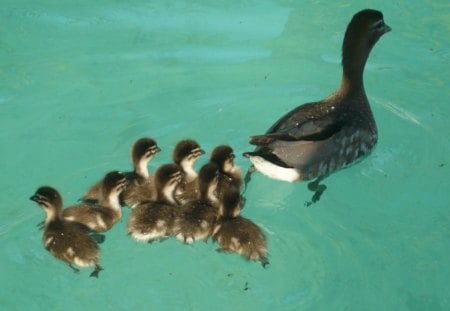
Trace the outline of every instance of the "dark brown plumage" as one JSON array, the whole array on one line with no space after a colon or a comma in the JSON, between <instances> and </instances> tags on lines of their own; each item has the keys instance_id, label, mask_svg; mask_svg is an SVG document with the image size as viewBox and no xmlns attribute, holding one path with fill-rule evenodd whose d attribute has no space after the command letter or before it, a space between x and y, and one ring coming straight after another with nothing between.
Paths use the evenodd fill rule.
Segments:
<instances>
[{"instance_id":1,"label":"dark brown plumage","mask_svg":"<svg viewBox=\"0 0 450 311\"><path fill-rule=\"evenodd\" d=\"M97 204L81 204L65 208L62 213L63 217L67 220L76 222L82 224L91 230L97 232L104 232L108 230L117 222L121 219L122 215L121 206L119 201L119 197L125 187L126 187L127 181L124 174L114 171L107 174L102 181L102 200Z\"/></svg>"},{"instance_id":2,"label":"dark brown plumage","mask_svg":"<svg viewBox=\"0 0 450 311\"><path fill-rule=\"evenodd\" d=\"M182 178L181 168L175 164L167 164L162 166L156 171L155 175L156 199L139 204L132 212L128 222L128 232L133 238L139 241L146 241L150 243L156 240L161 240L166 238L172 234L174 225L178 210L174 195L176 189Z\"/></svg>"},{"instance_id":3,"label":"dark brown plumage","mask_svg":"<svg viewBox=\"0 0 450 311\"><path fill-rule=\"evenodd\" d=\"M256 169L268 177L291 182L318 179L309 184L309 188L315 192L312 202L317 201L325 189L325 185L319 185L320 180L337 170L367 156L376 144L378 138L376 124L365 92L363 80L363 72L368 57L374 45L383 34L392 29L384 23L382 12L368 9L359 12L354 15L347 28L343 42L342 55L343 74L340 88L322 101L304 104L292 110L275 122L264 135L253 136L249 142L257 146L255 152L248 152L244 154L252 162L253 168L249 171ZM249 180L249 172L245 179Z\"/></svg>"},{"instance_id":4,"label":"dark brown plumage","mask_svg":"<svg viewBox=\"0 0 450 311\"><path fill-rule=\"evenodd\" d=\"M154 189L152 176L149 175L148 164L156 154L161 151L154 140L150 138L141 138L133 144L131 152L131 159L134 169L133 171L124 173L128 181L128 185L121 195L121 204L126 205L132 208L139 203L151 199L155 197L155 193ZM100 180L87 191L80 200L86 203L93 204L97 204L103 200L103 196L102 181Z\"/></svg>"},{"instance_id":5,"label":"dark brown plumage","mask_svg":"<svg viewBox=\"0 0 450 311\"><path fill-rule=\"evenodd\" d=\"M266 237L260 228L249 219L240 216L240 193L232 188L226 190L223 196L221 211L221 215L214 230L213 240L220 245L219 251L238 253L246 259L260 262L264 268L269 263L267 257Z\"/></svg>"},{"instance_id":6,"label":"dark brown plumage","mask_svg":"<svg viewBox=\"0 0 450 311\"><path fill-rule=\"evenodd\" d=\"M174 149L173 154L173 161L181 167L183 171L183 179L179 186L177 190L176 197L177 201L181 204L185 203L191 200L197 199L199 197L198 180L198 174L195 170L194 165L201 155L205 153L204 151L197 142L191 139L185 139L178 142Z\"/></svg>"},{"instance_id":7,"label":"dark brown plumage","mask_svg":"<svg viewBox=\"0 0 450 311\"><path fill-rule=\"evenodd\" d=\"M240 190L242 183L242 173L240 168L236 165L234 161L235 155L233 150L230 146L226 145L220 145L215 148L211 154L210 161L218 165L219 169L219 179L217 189L217 196L220 201L225 190L231 187Z\"/></svg>"},{"instance_id":8,"label":"dark brown plumage","mask_svg":"<svg viewBox=\"0 0 450 311\"><path fill-rule=\"evenodd\" d=\"M204 165L200 170L198 179L200 195L198 199L186 203L181 208L177 218L174 230L174 234L177 239L185 243L190 244L198 240L202 240L206 241L212 233L218 216L218 201L215 193L218 183L219 167L214 163L211 162Z\"/></svg>"},{"instance_id":9,"label":"dark brown plumage","mask_svg":"<svg viewBox=\"0 0 450 311\"><path fill-rule=\"evenodd\" d=\"M46 218L44 228L43 240L44 246L53 256L67 263L76 273L80 271L71 265L73 264L83 267L96 267L90 276L97 277L102 268L99 264L100 255L98 246L94 239L83 232L83 230L75 223L69 222L62 218L62 211L63 201L59 193L56 189L46 186L39 188L36 192L30 199L36 202L39 206L43 208L46 213Z\"/></svg>"}]
</instances>

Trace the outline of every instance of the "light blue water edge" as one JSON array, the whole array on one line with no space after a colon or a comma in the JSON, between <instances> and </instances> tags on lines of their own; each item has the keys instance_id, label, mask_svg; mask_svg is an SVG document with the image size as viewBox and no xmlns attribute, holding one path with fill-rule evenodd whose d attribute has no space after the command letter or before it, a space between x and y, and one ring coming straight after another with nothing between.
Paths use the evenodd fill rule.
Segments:
<instances>
[{"instance_id":1,"label":"light blue water edge","mask_svg":"<svg viewBox=\"0 0 450 311\"><path fill-rule=\"evenodd\" d=\"M1 310L128 310L133 308L159 310L450 310L449 185L449 117L450 5L445 1L379 1L330 3L326 1L181 1L81 2L65 4L48 1L3 1L0 11L0 133L2 169L0 223ZM245 171L250 163L240 154L253 148L248 144L249 136L263 133L277 118L299 104L324 98L338 86L340 75L340 50L344 29L353 14L366 6L381 10L393 31L382 38L371 53L365 74L366 90L379 128L379 144L366 160L326 179L327 190L319 202L308 209L303 204L311 195L304 183L283 183L255 173L246 195L247 201L243 214L262 227L268 239L270 265L265 269L236 255L218 254L213 242L184 246L172 239L151 245L133 242L126 234L126 222L131 211L125 208L122 221L106 234L106 240L101 246L103 268L99 279L89 278L89 268L77 275L42 248L42 232L35 228L45 215L29 198L41 184L53 185L61 192L67 205L73 204L88 187L110 169L130 169L129 153L132 142L143 136L153 137L163 150L149 166L152 171L171 160L171 152L178 139L194 137L209 154L216 145L227 143L235 149L239 166ZM197 169L208 160L206 156L197 163Z\"/></svg>"}]
</instances>

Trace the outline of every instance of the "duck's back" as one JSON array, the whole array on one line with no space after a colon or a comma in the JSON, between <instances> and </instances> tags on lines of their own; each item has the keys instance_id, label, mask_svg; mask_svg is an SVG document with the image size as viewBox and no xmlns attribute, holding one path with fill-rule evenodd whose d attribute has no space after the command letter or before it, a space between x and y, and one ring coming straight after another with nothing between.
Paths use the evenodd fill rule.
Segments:
<instances>
[{"instance_id":1,"label":"duck's back","mask_svg":"<svg viewBox=\"0 0 450 311\"><path fill-rule=\"evenodd\" d=\"M139 205L134 209L129 221L129 226L132 226L135 230L146 231L152 228L160 227L163 224L169 230L173 227L175 219L177 212L176 207L161 202L151 201L150 202L146 202Z\"/></svg>"},{"instance_id":2,"label":"duck's back","mask_svg":"<svg viewBox=\"0 0 450 311\"><path fill-rule=\"evenodd\" d=\"M112 225L120 219L121 215L121 211L115 211L111 208L104 207L99 205L84 204L80 204L75 206L70 207L63 210L63 217L68 220L77 222L82 224L86 226L90 229L94 231L100 232L108 230Z\"/></svg>"},{"instance_id":3,"label":"duck's back","mask_svg":"<svg viewBox=\"0 0 450 311\"><path fill-rule=\"evenodd\" d=\"M139 204L143 202L155 199L156 193L154 188L154 184L153 177L144 178L136 174L132 175L126 175L129 182L129 184L126 188L121 194L121 199L127 207L133 208Z\"/></svg>"},{"instance_id":4,"label":"duck's back","mask_svg":"<svg viewBox=\"0 0 450 311\"><path fill-rule=\"evenodd\" d=\"M99 260L98 246L94 239L83 232L76 225L66 221L59 220L50 223L46 226L43 237L43 240L45 248L56 257L68 262L74 262L79 265L83 266L83 262L88 265L92 265Z\"/></svg>"},{"instance_id":5,"label":"duck's back","mask_svg":"<svg viewBox=\"0 0 450 311\"><path fill-rule=\"evenodd\" d=\"M239 252L239 248L245 248L244 253L250 253L261 249L265 249L265 236L258 226L248 219L240 216L238 217L225 219L220 222L220 227L214 235L214 240L218 242L223 246L231 250Z\"/></svg>"},{"instance_id":6,"label":"duck's back","mask_svg":"<svg viewBox=\"0 0 450 311\"><path fill-rule=\"evenodd\" d=\"M278 120L268 131L265 135L255 136L250 142L258 146L256 151L263 154L267 149L267 155L272 157L272 161L283 167L297 169L299 176L299 180L307 180L326 175L357 160L369 154L377 141L377 129L367 99L365 95L348 98L340 98L337 94L320 102L310 103L297 107Z\"/></svg>"}]
</instances>

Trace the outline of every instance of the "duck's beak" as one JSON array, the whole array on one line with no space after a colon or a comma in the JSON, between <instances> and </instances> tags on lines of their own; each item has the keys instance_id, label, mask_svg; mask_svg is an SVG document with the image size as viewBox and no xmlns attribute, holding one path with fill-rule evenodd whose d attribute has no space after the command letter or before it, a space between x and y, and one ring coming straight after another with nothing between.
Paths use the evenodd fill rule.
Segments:
<instances>
[{"instance_id":1,"label":"duck's beak","mask_svg":"<svg viewBox=\"0 0 450 311\"><path fill-rule=\"evenodd\" d=\"M31 200L39 204L40 204L41 200L41 196L37 194L35 194L29 198Z\"/></svg>"},{"instance_id":2,"label":"duck's beak","mask_svg":"<svg viewBox=\"0 0 450 311\"><path fill-rule=\"evenodd\" d=\"M393 29L388 25L386 24L384 25L383 34L391 31Z\"/></svg>"}]
</instances>

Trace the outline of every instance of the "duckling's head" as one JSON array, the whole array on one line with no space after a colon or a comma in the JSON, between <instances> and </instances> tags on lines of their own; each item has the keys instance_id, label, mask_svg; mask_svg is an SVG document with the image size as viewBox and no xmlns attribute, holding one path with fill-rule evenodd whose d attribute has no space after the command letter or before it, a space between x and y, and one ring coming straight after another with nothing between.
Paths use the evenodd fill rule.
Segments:
<instances>
[{"instance_id":1,"label":"duckling's head","mask_svg":"<svg viewBox=\"0 0 450 311\"><path fill-rule=\"evenodd\" d=\"M201 197L211 199L216 189L218 184L219 172L219 168L217 164L213 162L210 162L202 166L199 173L199 188Z\"/></svg>"},{"instance_id":2,"label":"duckling's head","mask_svg":"<svg viewBox=\"0 0 450 311\"><path fill-rule=\"evenodd\" d=\"M165 164L158 168L155 174L155 186L158 193L159 199L165 199L171 202L175 202L173 195L175 190L180 183L183 178L183 174L180 166L176 164Z\"/></svg>"},{"instance_id":3,"label":"duckling's head","mask_svg":"<svg viewBox=\"0 0 450 311\"><path fill-rule=\"evenodd\" d=\"M178 142L176 146L173 153L173 160L177 165L182 165L183 161L187 161L192 163L196 161L199 157L205 153L196 141L190 139L186 139Z\"/></svg>"},{"instance_id":4,"label":"duckling's head","mask_svg":"<svg viewBox=\"0 0 450 311\"><path fill-rule=\"evenodd\" d=\"M148 162L155 154L161 151L154 139L148 138L141 138L135 142L132 148L132 158L133 162L135 165L143 161Z\"/></svg>"},{"instance_id":5,"label":"duckling's head","mask_svg":"<svg viewBox=\"0 0 450 311\"><path fill-rule=\"evenodd\" d=\"M342 50L342 61L344 70L358 70L358 73L362 73L368 56L372 48L382 35L392 30L391 27L385 24L382 12L371 9L365 9L355 14L346 29Z\"/></svg>"},{"instance_id":6,"label":"duckling's head","mask_svg":"<svg viewBox=\"0 0 450 311\"><path fill-rule=\"evenodd\" d=\"M232 218L236 217L240 215L241 207L241 198L239 190L233 187L229 187L225 189L222 199L220 213L222 217L227 218Z\"/></svg>"},{"instance_id":7,"label":"duckling's head","mask_svg":"<svg viewBox=\"0 0 450 311\"><path fill-rule=\"evenodd\" d=\"M111 196L116 197L118 197L122 191L126 188L127 184L127 180L124 174L117 171L113 171L108 173L107 173L103 179L103 196L106 198L110 198Z\"/></svg>"},{"instance_id":8,"label":"duckling's head","mask_svg":"<svg viewBox=\"0 0 450 311\"><path fill-rule=\"evenodd\" d=\"M232 172L232 171L234 167L234 161L235 155L232 148L230 146L226 145L221 145L216 147L213 151L211 155L210 160L218 165L220 170L223 172L228 173Z\"/></svg>"},{"instance_id":9,"label":"duckling's head","mask_svg":"<svg viewBox=\"0 0 450 311\"><path fill-rule=\"evenodd\" d=\"M48 220L54 219L59 213L62 209L63 201L61 196L57 190L51 187L47 186L42 187L38 188L34 195L30 197L30 200L34 201L46 211Z\"/></svg>"}]
</instances>

